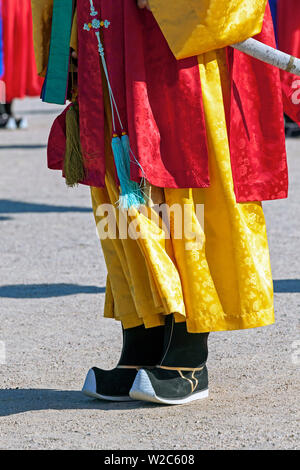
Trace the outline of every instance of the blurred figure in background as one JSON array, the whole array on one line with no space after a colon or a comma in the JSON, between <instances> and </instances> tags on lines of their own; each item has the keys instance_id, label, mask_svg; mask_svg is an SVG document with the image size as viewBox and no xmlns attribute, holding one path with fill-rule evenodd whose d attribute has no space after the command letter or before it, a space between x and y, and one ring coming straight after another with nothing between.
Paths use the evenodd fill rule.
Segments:
<instances>
[{"instance_id":1,"label":"blurred figure in background","mask_svg":"<svg viewBox=\"0 0 300 470\"><path fill-rule=\"evenodd\" d=\"M23 98L26 96L39 96L42 84L42 80L37 74L34 54L32 34L32 17L30 0L0 0L2 8L2 31L4 62L4 72L1 78L5 85L5 103L0 103L0 128L12 129L28 127L25 118L15 118L12 107L13 100L17 98Z\"/></svg>"},{"instance_id":2,"label":"blurred figure in background","mask_svg":"<svg viewBox=\"0 0 300 470\"><path fill-rule=\"evenodd\" d=\"M278 48L283 51L296 57L300 58L300 4L299 0L277 0L277 30ZM290 101L284 109L288 108L286 119L286 135L289 137L300 137L300 129L295 120L300 121L293 114L294 109L292 107L291 97L295 92L295 85L299 77L293 77L287 72L282 71L281 73L283 90L289 96Z\"/></svg>"}]
</instances>

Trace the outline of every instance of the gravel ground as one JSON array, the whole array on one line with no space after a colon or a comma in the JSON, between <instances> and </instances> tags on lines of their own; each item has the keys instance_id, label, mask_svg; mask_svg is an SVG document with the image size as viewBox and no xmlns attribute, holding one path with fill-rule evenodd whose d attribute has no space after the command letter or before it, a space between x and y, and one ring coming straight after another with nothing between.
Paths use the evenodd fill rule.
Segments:
<instances>
[{"instance_id":1,"label":"gravel ground","mask_svg":"<svg viewBox=\"0 0 300 470\"><path fill-rule=\"evenodd\" d=\"M291 182L290 199L265 204L275 285L277 321L273 326L255 330L212 334L210 340L210 399L179 407L164 407L136 402L122 404L90 400L79 392L88 369L94 365L109 368L117 361L120 350L120 327L115 321L102 319L106 271L95 230L88 188L68 189L58 172L50 172L46 167L46 145L49 128L59 108L28 99L17 104L17 111L29 119L30 131L0 131L0 169L1 175L0 198L0 363L0 449L144 449L148 450L231 449L299 449L300 285L299 249L300 217L299 208L300 186L300 140L288 140L288 147Z\"/></svg>"}]
</instances>

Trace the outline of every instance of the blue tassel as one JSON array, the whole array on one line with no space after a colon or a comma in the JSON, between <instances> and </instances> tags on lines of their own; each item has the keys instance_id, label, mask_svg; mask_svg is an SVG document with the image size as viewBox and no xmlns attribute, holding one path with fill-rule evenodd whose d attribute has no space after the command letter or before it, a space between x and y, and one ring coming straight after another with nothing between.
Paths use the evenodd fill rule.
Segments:
<instances>
[{"instance_id":1,"label":"blue tassel","mask_svg":"<svg viewBox=\"0 0 300 470\"><path fill-rule=\"evenodd\" d=\"M121 139L118 136L114 135L112 141L112 148L116 167L118 176L120 183L121 189L121 193L120 198L118 202L120 207L127 210L131 207L139 207L140 205L145 203L145 201L138 183L130 180L130 148L129 139L127 135L123 135Z\"/></svg>"}]
</instances>

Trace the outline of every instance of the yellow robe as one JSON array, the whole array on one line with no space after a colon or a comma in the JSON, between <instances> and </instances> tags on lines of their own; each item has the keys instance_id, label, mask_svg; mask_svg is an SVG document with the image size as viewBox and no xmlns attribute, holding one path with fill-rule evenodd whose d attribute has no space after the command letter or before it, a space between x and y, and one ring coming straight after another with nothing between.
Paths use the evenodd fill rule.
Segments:
<instances>
[{"instance_id":1,"label":"yellow robe","mask_svg":"<svg viewBox=\"0 0 300 470\"><path fill-rule=\"evenodd\" d=\"M190 210L193 231L197 236L196 240L189 238L175 239L171 222L171 238L168 239L154 208L149 207L145 210L134 210L129 220L137 225L143 237L136 240L117 237L101 240L108 271L105 309L104 316L121 320L125 328L141 325L152 327L163 324L165 315L174 313L177 321L186 321L189 332L201 332L251 328L270 324L274 322L273 289L265 222L261 203L236 203L231 172L230 155L224 108L224 102L228 99L229 85L224 49L212 50L210 22L217 28L212 15L213 11L223 19L219 33L214 29L214 35L218 37L218 47L225 47L234 38L234 43L245 38L245 23L252 25L246 33L250 35L260 31L265 2L249 0L210 0L200 1L192 0L187 3L201 10L201 23L207 25L207 34L201 37L201 51L189 39L187 44L183 42L184 54L197 51L201 80L209 149L211 187L203 189L162 189L165 203L184 205ZM115 203L119 197L119 189L116 185L110 141L111 135L111 119L108 96L106 91L106 185L103 189L91 188L93 206L96 223L101 225L105 217L101 210L102 204ZM186 1L176 0L176 6L186 7L182 14L183 25L178 26L178 8L165 9L171 0L150 0L155 15L161 26L166 15L169 23L173 23L184 38L188 37L183 20L190 17ZM195 214L195 204L204 204L204 221L199 221ZM232 4L235 12L234 37L231 31L233 16L229 14ZM118 224L122 222L123 213L116 210ZM166 36L171 46L172 36L166 31ZM36 35L37 43L41 35Z\"/></svg>"},{"instance_id":2,"label":"yellow robe","mask_svg":"<svg viewBox=\"0 0 300 470\"><path fill-rule=\"evenodd\" d=\"M247 39L261 32L265 12L266 8L267 0L149 0L152 11L168 43L176 58L179 59L190 57L228 46Z\"/></svg>"}]
</instances>

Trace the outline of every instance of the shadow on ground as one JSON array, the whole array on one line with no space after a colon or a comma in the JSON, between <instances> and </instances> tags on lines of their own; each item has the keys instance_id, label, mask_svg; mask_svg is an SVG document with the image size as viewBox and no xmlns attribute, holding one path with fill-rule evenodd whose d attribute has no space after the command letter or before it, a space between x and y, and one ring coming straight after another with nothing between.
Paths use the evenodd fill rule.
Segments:
<instances>
[{"instance_id":1,"label":"shadow on ground","mask_svg":"<svg viewBox=\"0 0 300 470\"><path fill-rule=\"evenodd\" d=\"M58 206L45 204L22 202L24 201L16 201L4 199L0 199L0 214L30 213L54 213L77 212L92 212L92 209L87 207L69 206Z\"/></svg>"},{"instance_id":2,"label":"shadow on ground","mask_svg":"<svg viewBox=\"0 0 300 470\"><path fill-rule=\"evenodd\" d=\"M284 279L280 280L274 280L274 289L275 293L300 293L300 279Z\"/></svg>"},{"instance_id":3,"label":"shadow on ground","mask_svg":"<svg viewBox=\"0 0 300 470\"><path fill-rule=\"evenodd\" d=\"M122 402L114 402L90 399L78 391L71 391L47 389L5 389L0 391L0 417L13 415L30 411L53 410L78 410L78 409L111 411L132 410L139 408L147 408L160 406L155 404L136 401Z\"/></svg>"},{"instance_id":4,"label":"shadow on ground","mask_svg":"<svg viewBox=\"0 0 300 470\"><path fill-rule=\"evenodd\" d=\"M0 298L46 298L68 296L78 294L94 294L105 293L105 287L101 287L88 285L83 285L63 283L58 283L56 284L24 284L6 285L0 286ZM288 279L284 280L274 280L274 289L275 293L300 293L300 279Z\"/></svg>"},{"instance_id":5,"label":"shadow on ground","mask_svg":"<svg viewBox=\"0 0 300 470\"><path fill-rule=\"evenodd\" d=\"M57 114L61 113L64 109L64 106L61 106L61 108L57 108L33 109L22 110L21 113L23 115L40 115Z\"/></svg>"},{"instance_id":6,"label":"shadow on ground","mask_svg":"<svg viewBox=\"0 0 300 470\"><path fill-rule=\"evenodd\" d=\"M16 150L20 149L25 150L30 149L28 150L41 149L47 148L47 145L45 144L10 144L12 145L6 144L8 145L0 145L0 150Z\"/></svg>"},{"instance_id":7,"label":"shadow on ground","mask_svg":"<svg viewBox=\"0 0 300 470\"><path fill-rule=\"evenodd\" d=\"M31 298L46 298L66 296L78 294L94 294L105 293L105 287L92 286L72 284L62 283L55 284L27 284L5 285L0 287L0 298L28 299Z\"/></svg>"}]
</instances>

